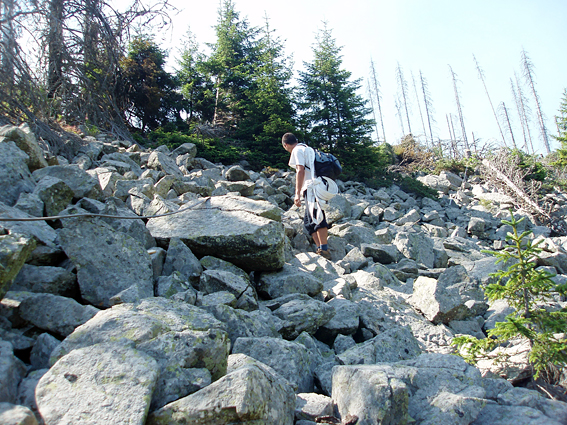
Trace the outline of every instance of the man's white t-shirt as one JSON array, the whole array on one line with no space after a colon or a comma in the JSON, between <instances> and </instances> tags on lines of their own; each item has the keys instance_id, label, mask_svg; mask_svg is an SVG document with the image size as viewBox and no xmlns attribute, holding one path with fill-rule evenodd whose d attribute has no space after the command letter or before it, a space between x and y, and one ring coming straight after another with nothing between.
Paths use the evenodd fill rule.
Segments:
<instances>
[{"instance_id":1,"label":"man's white t-shirt","mask_svg":"<svg viewBox=\"0 0 567 425\"><path fill-rule=\"evenodd\" d=\"M308 181L312 179L312 175L311 171L308 167L307 163L309 154L314 158L314 153L313 149L303 144L298 143L292 151L290 157L288 165L295 169L297 165L301 165L305 167L305 177L301 191L302 193L305 189Z\"/></svg>"}]
</instances>

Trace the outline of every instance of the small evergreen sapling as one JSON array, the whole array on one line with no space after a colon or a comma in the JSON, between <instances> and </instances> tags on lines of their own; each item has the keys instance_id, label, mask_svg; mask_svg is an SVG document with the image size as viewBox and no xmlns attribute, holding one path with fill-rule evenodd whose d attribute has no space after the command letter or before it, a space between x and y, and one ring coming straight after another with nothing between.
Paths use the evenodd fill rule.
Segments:
<instances>
[{"instance_id":1,"label":"small evergreen sapling","mask_svg":"<svg viewBox=\"0 0 567 425\"><path fill-rule=\"evenodd\" d=\"M565 308L559 311L548 311L541 306L543 302L552 300L554 295L561 294L565 296L567 285L556 284L551 278L555 276L542 269L536 270L536 262L542 249L538 247L541 240L534 242L527 237L533 232L528 230L518 234L518 225L525 219L516 220L511 210L511 221L502 220L503 224L511 225L513 231L505 236L509 244L503 251L485 251L498 258L497 263L510 264L507 269L491 274L498 282L486 286L485 294L490 301L504 299L515 309L514 313L508 315L505 322L498 322L493 329L488 331L488 337L480 340L471 336L461 336L454 338L452 344L459 348L459 354L468 362L473 364L482 358L486 358L488 353L496 347L516 338L527 339L530 345L528 360L535 372L535 379L551 365L563 367L567 364L567 312Z\"/></svg>"}]
</instances>

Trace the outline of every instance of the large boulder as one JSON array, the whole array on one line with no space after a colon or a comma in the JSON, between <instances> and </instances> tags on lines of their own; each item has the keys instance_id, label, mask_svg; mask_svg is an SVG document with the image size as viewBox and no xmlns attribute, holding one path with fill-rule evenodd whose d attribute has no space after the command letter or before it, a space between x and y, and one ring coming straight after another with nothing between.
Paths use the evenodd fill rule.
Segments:
<instances>
[{"instance_id":1,"label":"large boulder","mask_svg":"<svg viewBox=\"0 0 567 425\"><path fill-rule=\"evenodd\" d=\"M38 293L50 293L55 295L68 296L76 295L77 290L76 275L62 267L42 266L37 266L29 264L25 264L16 277L10 290L17 291L26 291Z\"/></svg>"},{"instance_id":2,"label":"large boulder","mask_svg":"<svg viewBox=\"0 0 567 425\"><path fill-rule=\"evenodd\" d=\"M93 177L79 167L74 165L58 165L56 166L51 166L39 169L33 172L33 177L37 182L46 176L55 177L65 182L68 187L73 191L73 198L77 200L86 197L99 200L103 198L103 193L97 178Z\"/></svg>"},{"instance_id":3,"label":"large boulder","mask_svg":"<svg viewBox=\"0 0 567 425\"><path fill-rule=\"evenodd\" d=\"M183 173L181 172L174 159L164 153L157 151L153 151L150 155L148 159L148 167L158 171L162 171L166 174L173 175L179 177L183 177Z\"/></svg>"},{"instance_id":4,"label":"large boulder","mask_svg":"<svg viewBox=\"0 0 567 425\"><path fill-rule=\"evenodd\" d=\"M180 238L191 250L197 256L214 256L230 262L248 271L256 270L265 271L281 269L285 261L284 250L285 233L283 225L279 222L265 218L247 211L225 207L221 204L212 205L208 199L204 205L169 216L149 219L147 227L154 238L161 240L168 240L174 238Z\"/></svg>"},{"instance_id":5,"label":"large boulder","mask_svg":"<svg viewBox=\"0 0 567 425\"><path fill-rule=\"evenodd\" d=\"M159 373L157 362L151 356L124 344L114 343L106 343L75 350L70 353L54 364L40 380L36 389L36 400L41 415L46 425L65 424L135 424L144 425L148 413L151 398Z\"/></svg>"},{"instance_id":6,"label":"large boulder","mask_svg":"<svg viewBox=\"0 0 567 425\"><path fill-rule=\"evenodd\" d=\"M0 423L7 425L37 425L38 423L35 417L33 412L28 408L24 406L20 405L15 405L10 403L0 402Z\"/></svg>"},{"instance_id":7,"label":"large boulder","mask_svg":"<svg viewBox=\"0 0 567 425\"><path fill-rule=\"evenodd\" d=\"M339 363L348 365L361 364L374 364L382 362L395 362L416 357L421 353L421 349L417 340L407 328L403 327L395 327L361 344L358 344L337 356Z\"/></svg>"},{"instance_id":8,"label":"large boulder","mask_svg":"<svg viewBox=\"0 0 567 425\"><path fill-rule=\"evenodd\" d=\"M392 244L406 257L426 266L428 268L434 268L435 256L433 248L434 244L432 239L423 231L415 231L410 225L404 229L405 231L398 232Z\"/></svg>"},{"instance_id":9,"label":"large boulder","mask_svg":"<svg viewBox=\"0 0 567 425\"><path fill-rule=\"evenodd\" d=\"M366 425L372 425L377 423L387 425L398 425L410 423L408 412L409 388L404 382L384 372L381 367L373 366L335 366L333 370L332 397L336 405L341 418L354 417L358 418L355 424Z\"/></svg>"},{"instance_id":10,"label":"large boulder","mask_svg":"<svg viewBox=\"0 0 567 425\"><path fill-rule=\"evenodd\" d=\"M24 363L14 355L12 343L0 340L0 402L15 403L18 392L18 385L24 377L26 373L26 367Z\"/></svg>"},{"instance_id":11,"label":"large boulder","mask_svg":"<svg viewBox=\"0 0 567 425\"><path fill-rule=\"evenodd\" d=\"M28 237L33 237L38 242L43 245L54 248L56 245L57 234L54 229L43 221L2 221L2 227L8 229L10 233L17 233L22 234ZM8 206L7 204L0 202L0 214L3 218L26 219L31 219L36 218L29 214L16 208Z\"/></svg>"},{"instance_id":12,"label":"large boulder","mask_svg":"<svg viewBox=\"0 0 567 425\"><path fill-rule=\"evenodd\" d=\"M232 344L239 338L244 337L268 337L275 338L280 337L279 331L282 326L281 320L275 316L263 310L256 310L251 312L221 304L215 304L217 305L203 306L203 308L218 320L223 323L227 331Z\"/></svg>"},{"instance_id":13,"label":"large boulder","mask_svg":"<svg viewBox=\"0 0 567 425\"><path fill-rule=\"evenodd\" d=\"M6 142L11 141L15 143L17 147L27 154L29 158L28 161L28 166L30 171L45 167L48 165L44 157L43 150L39 145L35 136L31 131L27 124L24 124L18 127L7 125L1 128L0 129L0 140Z\"/></svg>"},{"instance_id":14,"label":"large boulder","mask_svg":"<svg viewBox=\"0 0 567 425\"><path fill-rule=\"evenodd\" d=\"M152 297L154 293L153 282L153 271L151 259L145 248L138 241L123 233L115 231L111 226L100 220L73 219L64 221L64 227L59 233L61 245L66 254L78 268L77 277L81 293L84 299L97 307L107 307L123 302L135 302L143 298Z\"/></svg>"},{"instance_id":15,"label":"large boulder","mask_svg":"<svg viewBox=\"0 0 567 425\"><path fill-rule=\"evenodd\" d=\"M66 183L59 178L47 175L41 179L36 186L33 193L43 202L45 216L54 216L58 214L67 207L73 198L74 193Z\"/></svg>"},{"instance_id":16,"label":"large boulder","mask_svg":"<svg viewBox=\"0 0 567 425\"><path fill-rule=\"evenodd\" d=\"M201 273L203 272L203 267L197 258L187 246L178 238L172 238L169 243L162 273L166 276L170 275L174 272L179 272L187 279L194 284L197 285L199 281Z\"/></svg>"},{"instance_id":17,"label":"large boulder","mask_svg":"<svg viewBox=\"0 0 567 425\"><path fill-rule=\"evenodd\" d=\"M154 393L152 397L151 410L162 407L168 403L184 397L201 389L226 374L230 343L227 336L226 332L218 329L212 329L207 331L186 330L181 332L169 332L137 345L137 349L150 355L158 362L159 376Z\"/></svg>"},{"instance_id":18,"label":"large boulder","mask_svg":"<svg viewBox=\"0 0 567 425\"><path fill-rule=\"evenodd\" d=\"M310 363L310 357L306 347L298 343L277 338L262 337L260 338L238 338L235 343L232 350L233 354L240 353L250 356L271 367L295 386L297 387L297 392L313 392L314 387L313 374L314 365Z\"/></svg>"},{"instance_id":19,"label":"large boulder","mask_svg":"<svg viewBox=\"0 0 567 425\"><path fill-rule=\"evenodd\" d=\"M25 320L39 328L64 337L70 334L79 326L90 320L100 310L90 305L85 306L72 299L51 294L36 294L22 301L19 307L19 315Z\"/></svg>"},{"instance_id":20,"label":"large boulder","mask_svg":"<svg viewBox=\"0 0 567 425\"><path fill-rule=\"evenodd\" d=\"M413 295L411 299L411 304L424 314L427 319L434 323L448 323L453 320L460 320L486 312L487 305L485 304L484 311L480 311L476 308L471 308L478 302L484 303L484 295L477 280L470 277L463 266L459 265L447 269L436 279L421 276L415 281ZM474 303L466 303L470 301Z\"/></svg>"},{"instance_id":21,"label":"large boulder","mask_svg":"<svg viewBox=\"0 0 567 425\"><path fill-rule=\"evenodd\" d=\"M36 245L35 241L31 238L16 234L0 235L0 301L9 290L14 279L18 274L31 252L35 249Z\"/></svg>"},{"instance_id":22,"label":"large boulder","mask_svg":"<svg viewBox=\"0 0 567 425\"><path fill-rule=\"evenodd\" d=\"M234 295L237 299L236 307L248 311L252 311L258 309L258 303L255 292L249 281L229 271L217 270L205 270L201 275L199 286L200 291L206 294L211 294L222 291L226 291Z\"/></svg>"},{"instance_id":23,"label":"large boulder","mask_svg":"<svg viewBox=\"0 0 567 425\"><path fill-rule=\"evenodd\" d=\"M182 332L186 330L205 331L212 329L226 330L226 326L202 309L180 301L157 297L147 299L135 304L121 304L100 312L84 324L75 329L52 353L51 362L53 363L73 350L90 346L94 344L110 341L139 344L150 341L162 334L170 332Z\"/></svg>"},{"instance_id":24,"label":"large boulder","mask_svg":"<svg viewBox=\"0 0 567 425\"><path fill-rule=\"evenodd\" d=\"M271 298L276 298L287 295L299 293L314 296L320 293L323 289L323 281L315 276L303 267L299 267L295 264L289 263L285 263L280 271L276 271L268 273L262 273L259 281L257 285L258 292L263 296Z\"/></svg>"},{"instance_id":25,"label":"large boulder","mask_svg":"<svg viewBox=\"0 0 567 425\"><path fill-rule=\"evenodd\" d=\"M180 423L198 425L221 424L236 424L293 425L294 421L295 397L292 389L265 368L250 364L237 369L205 388L191 395L169 404L149 415L147 425L162 425Z\"/></svg>"},{"instance_id":26,"label":"large boulder","mask_svg":"<svg viewBox=\"0 0 567 425\"><path fill-rule=\"evenodd\" d=\"M31 193L35 186L35 182L30 172L27 164L29 159L28 155L18 148L14 142L0 143L0 201L10 206L14 206L22 192Z\"/></svg>"},{"instance_id":27,"label":"large boulder","mask_svg":"<svg viewBox=\"0 0 567 425\"><path fill-rule=\"evenodd\" d=\"M320 326L325 324L335 316L335 309L331 306L323 302L314 299L304 294L295 294L275 299L269 306L274 309L273 314L283 320L281 331L283 337L289 340L293 340L303 332L314 334Z\"/></svg>"}]
</instances>

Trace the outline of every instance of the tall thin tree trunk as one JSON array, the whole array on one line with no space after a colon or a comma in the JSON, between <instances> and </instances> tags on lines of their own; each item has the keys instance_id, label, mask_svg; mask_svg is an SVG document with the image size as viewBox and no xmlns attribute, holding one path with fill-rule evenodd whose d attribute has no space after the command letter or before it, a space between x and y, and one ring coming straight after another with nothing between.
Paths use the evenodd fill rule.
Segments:
<instances>
[{"instance_id":1,"label":"tall thin tree trunk","mask_svg":"<svg viewBox=\"0 0 567 425\"><path fill-rule=\"evenodd\" d=\"M395 106L397 110L397 114L399 118L403 136L402 137L406 135L403 121L403 114L402 116L401 106L397 98L395 98Z\"/></svg>"},{"instance_id":2,"label":"tall thin tree trunk","mask_svg":"<svg viewBox=\"0 0 567 425\"><path fill-rule=\"evenodd\" d=\"M511 137L514 148L517 149L517 147L514 136L507 108L506 107L504 102L501 103L502 114L507 125L507 129Z\"/></svg>"},{"instance_id":3,"label":"tall thin tree trunk","mask_svg":"<svg viewBox=\"0 0 567 425\"><path fill-rule=\"evenodd\" d=\"M419 97L415 80L413 73L412 71L411 73L412 81L416 100L418 107L421 120L425 138L427 142L427 136L424 119L423 116L419 100Z\"/></svg>"},{"instance_id":4,"label":"tall thin tree trunk","mask_svg":"<svg viewBox=\"0 0 567 425\"><path fill-rule=\"evenodd\" d=\"M412 132L409 115L408 106L407 83L403 75L403 72L398 61L396 73L397 73L398 84L399 84L402 97L402 106L404 107L408 126L409 131L410 135Z\"/></svg>"},{"instance_id":5,"label":"tall thin tree trunk","mask_svg":"<svg viewBox=\"0 0 567 425\"><path fill-rule=\"evenodd\" d=\"M64 4L63 0L51 0L49 4L49 11L48 22L49 28L47 44L48 44L48 85L47 96L51 99L55 98L58 91L62 84L63 74L63 10Z\"/></svg>"},{"instance_id":6,"label":"tall thin tree trunk","mask_svg":"<svg viewBox=\"0 0 567 425\"><path fill-rule=\"evenodd\" d=\"M479 76L482 82L492 110L498 126L504 145L506 146L506 143L504 135L494 107L489 94L484 77L484 73L479 64L476 58L473 53L473 59L474 59Z\"/></svg>"},{"instance_id":7,"label":"tall thin tree trunk","mask_svg":"<svg viewBox=\"0 0 567 425\"><path fill-rule=\"evenodd\" d=\"M378 81L373 61L371 58L371 74L372 84L374 89L374 93L376 97L376 101L377 103L379 116L382 132L383 137L383 141L386 142L386 136L384 128L384 124L383 117L381 109L381 105L380 98L381 98L379 89L380 85Z\"/></svg>"},{"instance_id":8,"label":"tall thin tree trunk","mask_svg":"<svg viewBox=\"0 0 567 425\"><path fill-rule=\"evenodd\" d=\"M431 100L427 88L427 84L426 80L423 76L421 70L419 72L420 76L421 84L425 107L428 124L431 140L432 146L434 141L432 130L432 122L433 120L432 115L433 109Z\"/></svg>"},{"instance_id":9,"label":"tall thin tree trunk","mask_svg":"<svg viewBox=\"0 0 567 425\"><path fill-rule=\"evenodd\" d=\"M516 72L514 74L515 76L516 86L518 94L518 99L520 106L522 119L525 126L527 136L526 147L526 151L529 152L529 150L527 147L527 142L528 140L531 147L531 151L533 155L535 153L532 140L531 131L529 123L530 119L530 114L531 112L529 107L528 102L523 92L520 82L519 78Z\"/></svg>"},{"instance_id":10,"label":"tall thin tree trunk","mask_svg":"<svg viewBox=\"0 0 567 425\"><path fill-rule=\"evenodd\" d=\"M460 100L460 98L457 86L457 77L450 65L449 67L452 75L454 91L459 117L462 134L463 140L465 144L466 149L470 149L467 138L464 124L464 120Z\"/></svg>"},{"instance_id":11,"label":"tall thin tree trunk","mask_svg":"<svg viewBox=\"0 0 567 425\"><path fill-rule=\"evenodd\" d=\"M378 128L378 124L376 118L376 113L374 105L374 102L372 94L372 90L370 86L370 82L368 80L368 84L367 86L368 90L368 94L371 106L372 113L373 117L375 130L377 138L377 142L379 145L380 141L380 136Z\"/></svg>"},{"instance_id":12,"label":"tall thin tree trunk","mask_svg":"<svg viewBox=\"0 0 567 425\"><path fill-rule=\"evenodd\" d=\"M14 26L14 15L15 5L14 0L1 0L0 7L0 28L1 34L0 59L2 78L2 84L5 85L7 93L11 93L15 83L15 79L14 66L16 54L16 32Z\"/></svg>"},{"instance_id":13,"label":"tall thin tree trunk","mask_svg":"<svg viewBox=\"0 0 567 425\"><path fill-rule=\"evenodd\" d=\"M453 135L451 126L449 118L449 117L446 113L446 117L449 133L449 139L452 140L454 139L454 135Z\"/></svg>"},{"instance_id":14,"label":"tall thin tree trunk","mask_svg":"<svg viewBox=\"0 0 567 425\"><path fill-rule=\"evenodd\" d=\"M454 118L453 114L449 114L450 118L450 122L453 133L452 146L453 154L453 158L457 159L458 157L458 141L455 130L454 125Z\"/></svg>"},{"instance_id":15,"label":"tall thin tree trunk","mask_svg":"<svg viewBox=\"0 0 567 425\"><path fill-rule=\"evenodd\" d=\"M516 107L520 121L520 125L522 130L522 134L524 142L524 147L525 151L529 154L530 153L528 145L526 130L520 102L518 94L516 88L512 79L510 79L511 87L512 92Z\"/></svg>"},{"instance_id":16,"label":"tall thin tree trunk","mask_svg":"<svg viewBox=\"0 0 567 425\"><path fill-rule=\"evenodd\" d=\"M546 149L548 155L551 153L549 141L543 113L541 109L541 104L537 90L536 92L534 77L535 77L534 70L534 66L527 55L526 51L523 48L522 53L522 62L524 77L531 90L536 106L536 112L540 128L540 133Z\"/></svg>"}]
</instances>

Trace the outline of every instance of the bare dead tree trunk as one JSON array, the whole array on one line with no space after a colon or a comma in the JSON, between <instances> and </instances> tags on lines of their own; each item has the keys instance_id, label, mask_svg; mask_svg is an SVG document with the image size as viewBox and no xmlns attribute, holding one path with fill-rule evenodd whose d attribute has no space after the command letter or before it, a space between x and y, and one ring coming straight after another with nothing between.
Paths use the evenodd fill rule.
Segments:
<instances>
[{"instance_id":1,"label":"bare dead tree trunk","mask_svg":"<svg viewBox=\"0 0 567 425\"><path fill-rule=\"evenodd\" d=\"M535 79L534 66L527 55L526 51L523 48L522 53L522 60L521 60L523 69L524 77L531 90L536 106L536 112L540 128L540 133L546 149L548 155L551 153L549 141L543 113L541 109L541 103L537 92L535 86Z\"/></svg>"},{"instance_id":2,"label":"bare dead tree trunk","mask_svg":"<svg viewBox=\"0 0 567 425\"><path fill-rule=\"evenodd\" d=\"M452 129L453 135L451 147L452 147L453 154L453 158L457 159L458 157L458 141L455 130L454 123L454 118L453 114L449 114L451 127Z\"/></svg>"},{"instance_id":3,"label":"bare dead tree trunk","mask_svg":"<svg viewBox=\"0 0 567 425\"><path fill-rule=\"evenodd\" d=\"M383 141L386 142L386 136L384 126L383 117L381 109L381 103L380 101L381 97L379 87L380 89L380 84L379 84L374 65L372 58L371 61L371 76L372 84L376 98L378 108L379 116L382 132L383 137Z\"/></svg>"},{"instance_id":4,"label":"bare dead tree trunk","mask_svg":"<svg viewBox=\"0 0 567 425\"><path fill-rule=\"evenodd\" d=\"M479 64L476 58L473 53L473 58L475 62L477 71L482 82L492 110L498 126L504 144L506 147L506 143L504 135L499 121L488 91L484 77L484 73Z\"/></svg>"},{"instance_id":5,"label":"bare dead tree trunk","mask_svg":"<svg viewBox=\"0 0 567 425\"><path fill-rule=\"evenodd\" d=\"M400 121L400 125L402 130L402 134L405 135L405 130L403 121L403 117L402 113L401 106L397 98L395 98L395 105L397 112L397 116L399 117Z\"/></svg>"},{"instance_id":6,"label":"bare dead tree trunk","mask_svg":"<svg viewBox=\"0 0 567 425\"><path fill-rule=\"evenodd\" d=\"M431 98L427 87L427 83L420 69L419 75L420 74L421 85L426 113L431 140L432 146L434 138L432 131L432 122L435 122L433 116L432 118L433 108Z\"/></svg>"},{"instance_id":7,"label":"bare dead tree trunk","mask_svg":"<svg viewBox=\"0 0 567 425\"><path fill-rule=\"evenodd\" d=\"M462 134L466 149L470 149L467 138L464 124L464 120L461 106L459 92L457 86L457 76L452 69L450 65L449 66L453 81L454 93L457 106Z\"/></svg>"},{"instance_id":8,"label":"bare dead tree trunk","mask_svg":"<svg viewBox=\"0 0 567 425\"><path fill-rule=\"evenodd\" d=\"M47 79L48 85L47 94L49 99L55 98L56 93L62 84L63 72L63 48L64 50L63 35L64 3L63 0L51 0L49 4L49 15L47 16L48 26L47 44L48 48L48 74Z\"/></svg>"},{"instance_id":9,"label":"bare dead tree trunk","mask_svg":"<svg viewBox=\"0 0 567 425\"><path fill-rule=\"evenodd\" d=\"M452 140L454 139L454 135L453 135L451 126L450 122L449 117L446 113L446 118L449 132L449 136L450 140Z\"/></svg>"},{"instance_id":10,"label":"bare dead tree trunk","mask_svg":"<svg viewBox=\"0 0 567 425\"><path fill-rule=\"evenodd\" d=\"M517 147L514 136L509 116L508 111L506 107L504 102L503 101L500 105L502 115L506 124L506 128L512 140L513 145L516 150L518 148Z\"/></svg>"},{"instance_id":11,"label":"bare dead tree trunk","mask_svg":"<svg viewBox=\"0 0 567 425\"><path fill-rule=\"evenodd\" d=\"M397 78L401 96L401 101L403 108L404 106L408 127L410 135L412 132L409 115L408 106L407 83L403 75L403 71L398 61L396 72Z\"/></svg>"},{"instance_id":12,"label":"bare dead tree trunk","mask_svg":"<svg viewBox=\"0 0 567 425\"><path fill-rule=\"evenodd\" d=\"M378 128L378 124L376 118L376 114L372 92L369 81L367 81L367 85L368 95L370 101L371 107L374 123L375 130L377 138L377 143L380 143L380 136Z\"/></svg>"},{"instance_id":13,"label":"bare dead tree trunk","mask_svg":"<svg viewBox=\"0 0 567 425\"><path fill-rule=\"evenodd\" d=\"M530 152L526 132L526 127L524 122L524 118L522 113L521 104L517 90L512 79L510 79L511 87L512 92L516 107L520 121L520 126L521 126L524 143L524 147L525 151L529 154Z\"/></svg>"},{"instance_id":14,"label":"bare dead tree trunk","mask_svg":"<svg viewBox=\"0 0 567 425\"><path fill-rule=\"evenodd\" d=\"M418 106L419 112L426 141L427 141L427 136L424 119L423 116L420 104L419 97L415 80L415 78L412 71L411 73L412 81L415 95L417 104Z\"/></svg>"},{"instance_id":15,"label":"bare dead tree trunk","mask_svg":"<svg viewBox=\"0 0 567 425\"><path fill-rule=\"evenodd\" d=\"M1 0L0 7L0 27L1 33L0 58L3 83L8 91L11 93L15 83L15 74L14 65L16 54L16 34L13 17L15 12L15 7L14 0Z\"/></svg>"},{"instance_id":16,"label":"bare dead tree trunk","mask_svg":"<svg viewBox=\"0 0 567 425\"><path fill-rule=\"evenodd\" d=\"M526 97L523 92L520 82L519 78L516 72L514 74L516 83L516 87L518 95L518 100L521 113L521 119L525 128L525 132L527 136L527 140L525 140L526 147L526 151L529 152L528 145L528 141L531 148L532 155L535 153L531 133L530 124L529 126L531 111L529 107L529 103Z\"/></svg>"}]
</instances>

